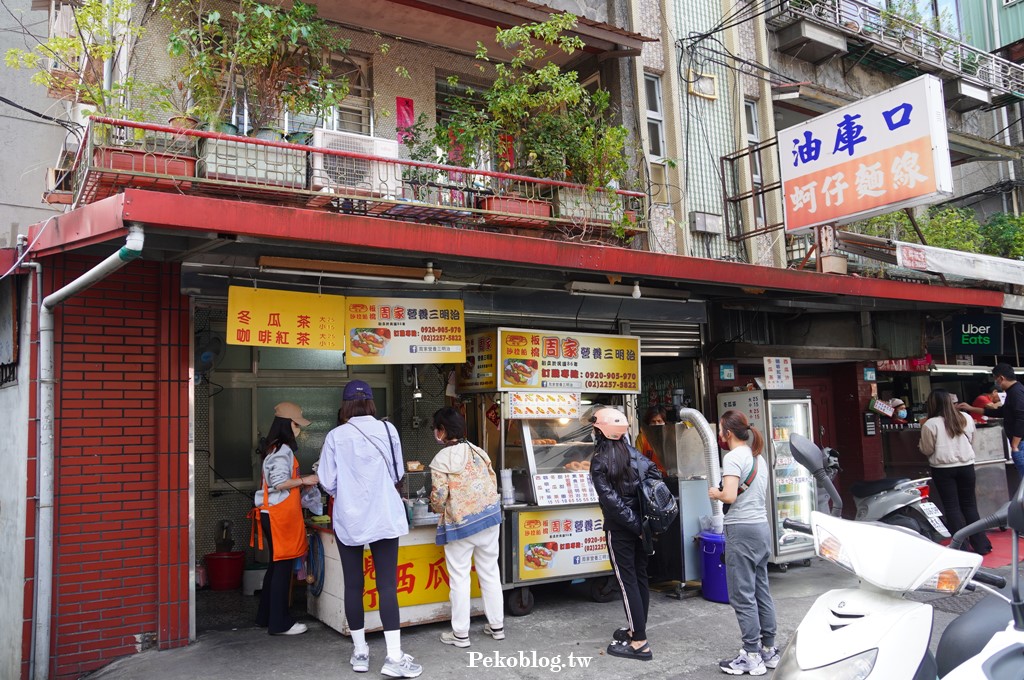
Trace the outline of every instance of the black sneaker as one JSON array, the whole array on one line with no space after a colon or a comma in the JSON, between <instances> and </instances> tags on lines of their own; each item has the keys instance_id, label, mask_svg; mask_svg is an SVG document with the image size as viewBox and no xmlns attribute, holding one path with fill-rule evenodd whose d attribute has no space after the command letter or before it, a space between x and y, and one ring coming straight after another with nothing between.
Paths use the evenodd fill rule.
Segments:
<instances>
[{"instance_id":1,"label":"black sneaker","mask_svg":"<svg viewBox=\"0 0 1024 680\"><path fill-rule=\"evenodd\" d=\"M607 653L612 656L616 656L622 658L628 658L646 661L653 660L653 655L650 646L646 643L638 649L627 643L616 643L614 642L607 647Z\"/></svg>"}]
</instances>

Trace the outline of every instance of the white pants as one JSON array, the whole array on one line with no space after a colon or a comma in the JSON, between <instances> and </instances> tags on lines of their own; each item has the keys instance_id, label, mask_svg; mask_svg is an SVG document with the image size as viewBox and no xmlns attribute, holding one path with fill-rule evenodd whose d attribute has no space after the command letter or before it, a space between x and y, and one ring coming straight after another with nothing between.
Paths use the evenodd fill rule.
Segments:
<instances>
[{"instance_id":1,"label":"white pants","mask_svg":"<svg viewBox=\"0 0 1024 680\"><path fill-rule=\"evenodd\" d=\"M452 612L452 630L456 635L465 636L469 634L471 605L471 568L474 558L486 616L492 628L503 628L503 601L498 559L500 524L465 538L445 544L445 556L450 578L450 596Z\"/></svg>"}]
</instances>

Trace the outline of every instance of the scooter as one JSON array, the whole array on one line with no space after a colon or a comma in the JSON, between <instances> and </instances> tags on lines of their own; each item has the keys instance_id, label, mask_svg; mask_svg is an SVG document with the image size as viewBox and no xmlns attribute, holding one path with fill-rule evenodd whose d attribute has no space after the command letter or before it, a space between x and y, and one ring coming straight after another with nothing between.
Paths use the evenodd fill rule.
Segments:
<instances>
[{"instance_id":1,"label":"scooter","mask_svg":"<svg viewBox=\"0 0 1024 680\"><path fill-rule=\"evenodd\" d=\"M904 478L890 478L853 483L849 489L856 506L855 521L878 521L907 528L937 542L950 538L949 531L941 520L942 513L936 505L928 500L930 478L926 477L912 480ZM839 470L839 453L834 449L826 448L823 452L822 468L831 480ZM798 434L792 437L811 443L807 439ZM807 444L799 444L806 449Z\"/></svg>"},{"instance_id":2,"label":"scooter","mask_svg":"<svg viewBox=\"0 0 1024 680\"><path fill-rule=\"evenodd\" d=\"M1004 680L1024 678L1024 603L1020 603L1015 571L1012 607L980 606L965 615L963 627L973 632L985 630L989 636L981 641L950 625L939 644L938 663L929 650L933 613L931 604L906 600L907 593L920 592L952 596L978 586L1005 587L1005 578L980 570L982 556L940 546L905 528L877 522L848 521L824 513L828 506L819 502L819 511L812 512L809 526L787 518L785 528L812 534L817 555L859 576L859 587L833 590L820 596L805 616L783 654L774 675L784 680L821 680L839 678L846 680L933 679L940 676L949 680ZM955 537L961 541L973 532L1007 523L1013 528L1015 545L1018 532L1024 530L1024 484L1004 511L966 527ZM821 450L807 440L790 443L794 458L814 473L823 467Z\"/></svg>"}]
</instances>

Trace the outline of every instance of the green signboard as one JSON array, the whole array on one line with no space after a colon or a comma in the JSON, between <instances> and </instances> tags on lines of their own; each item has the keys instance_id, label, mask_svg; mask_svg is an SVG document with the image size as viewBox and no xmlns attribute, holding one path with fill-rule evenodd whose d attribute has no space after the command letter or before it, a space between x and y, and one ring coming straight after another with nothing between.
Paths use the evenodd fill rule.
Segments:
<instances>
[{"instance_id":1,"label":"green signboard","mask_svg":"<svg viewBox=\"0 0 1024 680\"><path fill-rule=\"evenodd\" d=\"M1003 323L1001 314L966 314L954 316L953 321L953 350L955 354L980 355L996 355L1002 352Z\"/></svg>"}]
</instances>

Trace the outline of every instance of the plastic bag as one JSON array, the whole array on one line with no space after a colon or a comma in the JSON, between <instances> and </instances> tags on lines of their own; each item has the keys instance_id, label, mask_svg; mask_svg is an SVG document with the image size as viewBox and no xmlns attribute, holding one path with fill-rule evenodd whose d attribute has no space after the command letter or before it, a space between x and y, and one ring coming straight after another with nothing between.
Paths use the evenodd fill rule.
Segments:
<instances>
[{"instance_id":1,"label":"plastic bag","mask_svg":"<svg viewBox=\"0 0 1024 680\"><path fill-rule=\"evenodd\" d=\"M306 487L302 491L300 501L302 507L308 510L314 515L318 516L323 514L323 505L321 493L319 487L315 485Z\"/></svg>"}]
</instances>

